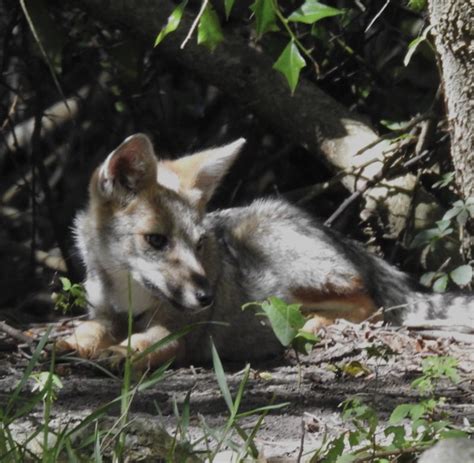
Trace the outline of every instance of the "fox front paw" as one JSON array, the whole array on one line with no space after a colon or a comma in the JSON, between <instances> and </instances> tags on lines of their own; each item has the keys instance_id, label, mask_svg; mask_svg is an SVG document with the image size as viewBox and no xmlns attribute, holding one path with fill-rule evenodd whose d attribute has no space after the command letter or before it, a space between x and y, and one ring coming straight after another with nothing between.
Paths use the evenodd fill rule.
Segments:
<instances>
[{"instance_id":1,"label":"fox front paw","mask_svg":"<svg viewBox=\"0 0 474 463\"><path fill-rule=\"evenodd\" d=\"M144 371L148 369L152 369L172 359L182 360L184 347L180 341L173 341L160 348L144 354L144 351L150 348L156 341L152 339L145 333L138 333L131 336L130 342L131 358L132 366L135 371ZM128 340L126 339L121 344L109 346L100 353L98 359L106 364L112 369L117 371L122 371L127 357L128 345Z\"/></svg>"},{"instance_id":2,"label":"fox front paw","mask_svg":"<svg viewBox=\"0 0 474 463\"><path fill-rule=\"evenodd\" d=\"M101 351L112 345L116 342L113 337L109 334L107 327L103 324L95 320L91 320L82 323L75 329L73 333L65 338L59 339L56 343L56 348L59 352L76 351L81 358L96 358Z\"/></svg>"}]
</instances>

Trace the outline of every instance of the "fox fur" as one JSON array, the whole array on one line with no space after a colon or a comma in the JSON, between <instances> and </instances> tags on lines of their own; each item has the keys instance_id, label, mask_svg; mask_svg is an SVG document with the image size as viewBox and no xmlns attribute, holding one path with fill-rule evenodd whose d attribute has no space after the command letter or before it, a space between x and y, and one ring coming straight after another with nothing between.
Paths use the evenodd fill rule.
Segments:
<instances>
[{"instance_id":1,"label":"fox fur","mask_svg":"<svg viewBox=\"0 0 474 463\"><path fill-rule=\"evenodd\" d=\"M90 320L79 326L73 335L61 341L61 347L78 350L81 355L91 357L110 354L124 357L127 343L125 327L129 306L134 313L134 332L130 342L133 350L139 353L172 332L194 323L199 325L184 338L147 355L142 366L153 366L174 357L186 362L207 361L210 355L209 340L211 336L220 356L230 360L258 359L277 354L282 348L268 324L252 310L240 310L243 304L276 295L289 303L300 303L304 313L309 316L307 328L314 331L338 318L358 322L375 317L379 308L384 308L384 320L393 324L422 324L427 321L448 325L474 326L474 300L470 296L432 294L412 281L408 276L366 250L359 244L342 237L299 209L280 199L257 200L248 206L205 213L206 204L231 166L245 141L241 139L222 147L183 157L175 161L157 160L148 136L137 134L126 139L95 171L90 182L88 208L77 216L74 227L77 245L86 268L86 288L90 310Z\"/></svg>"}]
</instances>

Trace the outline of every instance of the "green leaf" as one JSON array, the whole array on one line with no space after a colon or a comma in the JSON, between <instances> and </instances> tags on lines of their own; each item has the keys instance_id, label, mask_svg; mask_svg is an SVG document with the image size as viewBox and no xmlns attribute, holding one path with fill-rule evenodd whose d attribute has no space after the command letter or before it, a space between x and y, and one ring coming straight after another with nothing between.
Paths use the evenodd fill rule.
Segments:
<instances>
[{"instance_id":1,"label":"green leaf","mask_svg":"<svg viewBox=\"0 0 474 463\"><path fill-rule=\"evenodd\" d=\"M426 40L427 36L430 31L432 27L431 25L424 29L424 30L421 36L416 38L410 42L408 46L408 50L405 56L403 61L405 66L409 66L408 65L413 55L417 49L420 44Z\"/></svg>"},{"instance_id":2,"label":"green leaf","mask_svg":"<svg viewBox=\"0 0 474 463\"><path fill-rule=\"evenodd\" d=\"M449 172L441 176L441 180L433 184L433 187L436 188L440 188L448 186L454 179L454 172Z\"/></svg>"},{"instance_id":3,"label":"green leaf","mask_svg":"<svg viewBox=\"0 0 474 463\"><path fill-rule=\"evenodd\" d=\"M261 305L262 309L269 319L272 328L276 336L283 346L289 346L304 323L304 318L298 310L295 310L295 306L288 305L283 301L275 297L271 297L268 302L266 301Z\"/></svg>"},{"instance_id":4,"label":"green leaf","mask_svg":"<svg viewBox=\"0 0 474 463\"><path fill-rule=\"evenodd\" d=\"M422 37L417 37L409 43L408 48L408 50L404 58L403 62L405 66L409 66L408 65L412 57L419 45L421 43L426 39Z\"/></svg>"},{"instance_id":5,"label":"green leaf","mask_svg":"<svg viewBox=\"0 0 474 463\"><path fill-rule=\"evenodd\" d=\"M292 345L296 351L305 354L310 354L311 350L315 343L319 341L319 338L312 333L307 332L300 329L293 340Z\"/></svg>"},{"instance_id":6,"label":"green leaf","mask_svg":"<svg viewBox=\"0 0 474 463\"><path fill-rule=\"evenodd\" d=\"M358 377L365 376L371 373L371 372L368 367L367 367L360 362L360 361L355 360L347 363L342 366L341 369L343 372L349 376L357 378Z\"/></svg>"},{"instance_id":7,"label":"green leaf","mask_svg":"<svg viewBox=\"0 0 474 463\"><path fill-rule=\"evenodd\" d=\"M454 438L461 438L468 439L470 435L466 432L458 429L447 429L449 430L444 430L440 432L440 437L441 439Z\"/></svg>"},{"instance_id":8,"label":"green leaf","mask_svg":"<svg viewBox=\"0 0 474 463\"><path fill-rule=\"evenodd\" d=\"M297 22L301 22L307 24L312 24L324 18L343 14L343 11L323 4L317 1L313 0L306 0L303 5L292 13L288 18L289 21Z\"/></svg>"},{"instance_id":9,"label":"green leaf","mask_svg":"<svg viewBox=\"0 0 474 463\"><path fill-rule=\"evenodd\" d=\"M462 286L467 285L471 282L473 275L473 268L469 265L461 265L449 273L451 278L457 285Z\"/></svg>"},{"instance_id":10,"label":"green leaf","mask_svg":"<svg viewBox=\"0 0 474 463\"><path fill-rule=\"evenodd\" d=\"M216 13L210 4L208 4L204 11L202 16L199 21L197 42L208 47L212 51L216 48L219 43L223 41L223 35L220 24L219 19Z\"/></svg>"},{"instance_id":11,"label":"green leaf","mask_svg":"<svg viewBox=\"0 0 474 463\"><path fill-rule=\"evenodd\" d=\"M274 30L278 30L276 23L276 14L274 9L273 0L256 0L250 8L254 12L255 16L255 25L257 34L257 38L260 39L266 32Z\"/></svg>"},{"instance_id":12,"label":"green leaf","mask_svg":"<svg viewBox=\"0 0 474 463\"><path fill-rule=\"evenodd\" d=\"M392 444L393 445L397 448L403 448L406 444L406 433L405 429L403 425L395 426L391 425L393 426L388 426L384 431L385 436L393 435Z\"/></svg>"},{"instance_id":13,"label":"green leaf","mask_svg":"<svg viewBox=\"0 0 474 463\"><path fill-rule=\"evenodd\" d=\"M357 456L353 454L344 454L337 458L336 463L351 463L357 459Z\"/></svg>"},{"instance_id":14,"label":"green leaf","mask_svg":"<svg viewBox=\"0 0 474 463\"><path fill-rule=\"evenodd\" d=\"M62 285L62 289L65 291L67 291L71 289L72 285L71 281L68 278L64 277L60 277L60 280Z\"/></svg>"},{"instance_id":15,"label":"green leaf","mask_svg":"<svg viewBox=\"0 0 474 463\"><path fill-rule=\"evenodd\" d=\"M167 23L156 37L154 45L155 47L161 43L166 36L170 33L175 31L178 27L181 21L184 10L188 0L185 0L175 8L168 18Z\"/></svg>"},{"instance_id":16,"label":"green leaf","mask_svg":"<svg viewBox=\"0 0 474 463\"><path fill-rule=\"evenodd\" d=\"M427 4L427 0L409 0L408 3L408 8L412 9L413 11L420 12L425 9Z\"/></svg>"},{"instance_id":17,"label":"green leaf","mask_svg":"<svg viewBox=\"0 0 474 463\"><path fill-rule=\"evenodd\" d=\"M420 283L424 286L429 287L431 287L433 280L437 274L435 273L437 272L427 272L422 275L420 279Z\"/></svg>"},{"instance_id":18,"label":"green leaf","mask_svg":"<svg viewBox=\"0 0 474 463\"><path fill-rule=\"evenodd\" d=\"M434 239L439 238L440 233L439 229L433 229L435 228L431 229L424 230L417 234L412 241L409 246L410 249L414 249L414 248L423 246L429 243Z\"/></svg>"},{"instance_id":19,"label":"green leaf","mask_svg":"<svg viewBox=\"0 0 474 463\"><path fill-rule=\"evenodd\" d=\"M289 43L273 66L273 68L282 73L286 78L293 95L298 82L301 69L306 66L306 62L301 55L296 44L292 39Z\"/></svg>"},{"instance_id":20,"label":"green leaf","mask_svg":"<svg viewBox=\"0 0 474 463\"><path fill-rule=\"evenodd\" d=\"M233 413L233 402L232 398L227 382L221 360L219 356L215 346L211 339L211 344L213 365L219 387L230 412Z\"/></svg>"},{"instance_id":21,"label":"green leaf","mask_svg":"<svg viewBox=\"0 0 474 463\"><path fill-rule=\"evenodd\" d=\"M426 411L425 407L421 404L413 404L415 405L411 406L410 411L409 413L412 420L415 421L419 420L424 414Z\"/></svg>"},{"instance_id":22,"label":"green leaf","mask_svg":"<svg viewBox=\"0 0 474 463\"><path fill-rule=\"evenodd\" d=\"M403 129L407 126L408 122L409 121L394 121L383 119L379 121L381 124L390 130L395 131L399 131Z\"/></svg>"},{"instance_id":23,"label":"green leaf","mask_svg":"<svg viewBox=\"0 0 474 463\"><path fill-rule=\"evenodd\" d=\"M437 292L441 292L441 293L446 291L448 280L448 275L446 274L435 280L435 281L433 285L433 291Z\"/></svg>"},{"instance_id":24,"label":"green leaf","mask_svg":"<svg viewBox=\"0 0 474 463\"><path fill-rule=\"evenodd\" d=\"M395 425L399 423L405 418L408 416L413 406L412 404L401 404L396 407L393 411L389 419L389 423L393 425Z\"/></svg>"},{"instance_id":25,"label":"green leaf","mask_svg":"<svg viewBox=\"0 0 474 463\"><path fill-rule=\"evenodd\" d=\"M224 5L226 17L227 21L228 20L232 9L234 4L235 0L224 0Z\"/></svg>"}]
</instances>

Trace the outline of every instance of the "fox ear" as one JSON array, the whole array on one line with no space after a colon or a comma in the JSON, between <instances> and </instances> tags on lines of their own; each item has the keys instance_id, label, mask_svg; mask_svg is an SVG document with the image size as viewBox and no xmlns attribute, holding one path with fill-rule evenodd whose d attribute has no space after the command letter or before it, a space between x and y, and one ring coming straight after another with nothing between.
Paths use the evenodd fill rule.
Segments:
<instances>
[{"instance_id":1,"label":"fox ear","mask_svg":"<svg viewBox=\"0 0 474 463\"><path fill-rule=\"evenodd\" d=\"M114 197L119 198L129 196L136 193L142 189L152 181L156 181L157 162L151 141L145 134L134 134L129 137L110 154L98 170L97 188L102 195L108 198Z\"/></svg>"},{"instance_id":2,"label":"fox ear","mask_svg":"<svg viewBox=\"0 0 474 463\"><path fill-rule=\"evenodd\" d=\"M165 162L165 167L172 171L177 177L175 184L178 186L178 191L185 196L195 205L200 209L204 209L216 189L235 160L246 140L243 137L231 143L220 147L210 149L172 161ZM160 181L161 170L158 176L158 181Z\"/></svg>"}]
</instances>

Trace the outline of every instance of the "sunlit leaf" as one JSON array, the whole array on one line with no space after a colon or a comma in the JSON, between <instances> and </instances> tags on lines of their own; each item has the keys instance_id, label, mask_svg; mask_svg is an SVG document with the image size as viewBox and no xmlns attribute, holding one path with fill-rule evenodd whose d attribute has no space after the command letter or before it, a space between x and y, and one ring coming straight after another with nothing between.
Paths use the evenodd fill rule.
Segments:
<instances>
[{"instance_id":1,"label":"sunlit leaf","mask_svg":"<svg viewBox=\"0 0 474 463\"><path fill-rule=\"evenodd\" d=\"M461 286L468 285L472 281L473 273L473 268L469 265L461 265L449 273L451 278L457 285Z\"/></svg>"},{"instance_id":2,"label":"sunlit leaf","mask_svg":"<svg viewBox=\"0 0 474 463\"><path fill-rule=\"evenodd\" d=\"M230 412L232 412L233 408L233 402L231 394L228 386L227 381L223 367L222 363L219 356L215 346L211 340L211 345L213 365L216 376L217 381L222 394L225 401Z\"/></svg>"},{"instance_id":3,"label":"sunlit leaf","mask_svg":"<svg viewBox=\"0 0 474 463\"><path fill-rule=\"evenodd\" d=\"M396 407L393 411L389 419L389 423L392 424L397 424L401 422L402 420L408 416L413 406L412 404L401 404Z\"/></svg>"},{"instance_id":4,"label":"sunlit leaf","mask_svg":"<svg viewBox=\"0 0 474 463\"><path fill-rule=\"evenodd\" d=\"M427 3L427 0L409 0L407 6L414 11L419 12L423 11L426 7Z\"/></svg>"},{"instance_id":5,"label":"sunlit leaf","mask_svg":"<svg viewBox=\"0 0 474 463\"><path fill-rule=\"evenodd\" d=\"M166 36L170 33L175 31L178 27L181 21L182 17L187 1L185 0L175 8L168 18L167 23L162 29L156 38L154 45L155 47L161 43Z\"/></svg>"},{"instance_id":6,"label":"sunlit leaf","mask_svg":"<svg viewBox=\"0 0 474 463\"><path fill-rule=\"evenodd\" d=\"M290 41L289 43L273 66L273 68L277 70L283 74L287 80L292 93L294 92L298 82L301 69L307 65L300 53L297 46L294 41Z\"/></svg>"},{"instance_id":7,"label":"sunlit leaf","mask_svg":"<svg viewBox=\"0 0 474 463\"><path fill-rule=\"evenodd\" d=\"M225 10L226 18L229 19L230 14L232 10L235 0L224 0L224 6Z\"/></svg>"},{"instance_id":8,"label":"sunlit leaf","mask_svg":"<svg viewBox=\"0 0 474 463\"><path fill-rule=\"evenodd\" d=\"M274 30L278 30L276 23L276 14L274 9L273 0L256 0L251 8L255 15L255 25L258 39L259 38L268 31Z\"/></svg>"},{"instance_id":9,"label":"sunlit leaf","mask_svg":"<svg viewBox=\"0 0 474 463\"><path fill-rule=\"evenodd\" d=\"M206 45L212 52L220 42L224 39L220 24L219 19L216 13L210 4L208 4L199 22L198 29L198 36L197 40L198 44Z\"/></svg>"},{"instance_id":10,"label":"sunlit leaf","mask_svg":"<svg viewBox=\"0 0 474 463\"><path fill-rule=\"evenodd\" d=\"M288 18L289 21L300 22L308 24L312 24L324 18L338 15L343 14L343 11L321 3L317 1L313 0L306 0L303 5L292 13Z\"/></svg>"},{"instance_id":11,"label":"sunlit leaf","mask_svg":"<svg viewBox=\"0 0 474 463\"><path fill-rule=\"evenodd\" d=\"M436 292L445 292L447 287L448 279L448 275L446 274L435 280L435 281L433 285L433 290Z\"/></svg>"},{"instance_id":12,"label":"sunlit leaf","mask_svg":"<svg viewBox=\"0 0 474 463\"><path fill-rule=\"evenodd\" d=\"M409 66L408 65L413 55L417 49L420 44L426 40L427 36L430 31L432 27L433 26L428 26L423 32L421 36L416 38L410 42L408 46L408 50L405 56L403 61L405 66Z\"/></svg>"}]
</instances>

